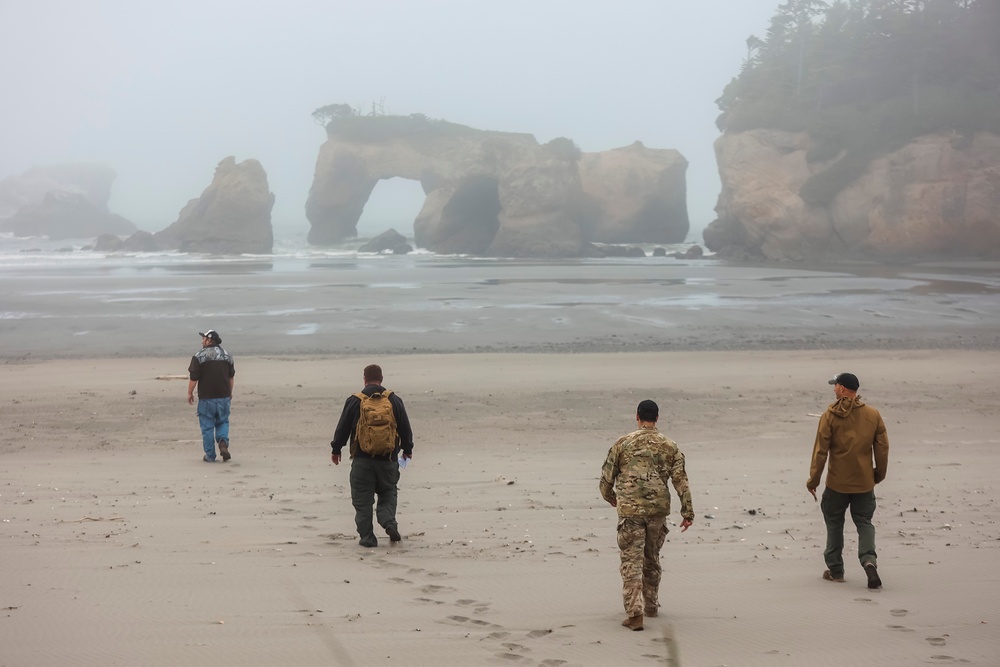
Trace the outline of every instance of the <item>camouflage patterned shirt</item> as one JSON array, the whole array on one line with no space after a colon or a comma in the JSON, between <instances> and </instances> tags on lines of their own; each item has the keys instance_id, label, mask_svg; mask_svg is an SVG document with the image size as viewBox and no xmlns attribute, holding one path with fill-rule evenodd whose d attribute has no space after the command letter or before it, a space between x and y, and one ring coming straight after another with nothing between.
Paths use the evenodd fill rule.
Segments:
<instances>
[{"instance_id":1,"label":"camouflage patterned shirt","mask_svg":"<svg viewBox=\"0 0 1000 667\"><path fill-rule=\"evenodd\" d=\"M681 501L681 514L684 519L693 520L694 514L683 453L679 451L677 444L659 432L655 426L641 428L619 439L610 449L601 474L600 493L607 502L616 501L619 517L640 516L668 516L670 511L670 497L667 480L671 481Z\"/></svg>"}]
</instances>

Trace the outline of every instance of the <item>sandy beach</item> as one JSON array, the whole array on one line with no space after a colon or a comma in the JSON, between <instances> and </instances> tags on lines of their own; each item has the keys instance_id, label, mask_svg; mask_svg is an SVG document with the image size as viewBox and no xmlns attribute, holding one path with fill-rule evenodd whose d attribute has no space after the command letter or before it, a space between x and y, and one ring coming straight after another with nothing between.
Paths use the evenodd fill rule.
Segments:
<instances>
[{"instance_id":1,"label":"sandy beach","mask_svg":"<svg viewBox=\"0 0 1000 667\"><path fill-rule=\"evenodd\" d=\"M681 664L710 666L1000 664L997 497L1000 352L980 350L801 351L415 355L379 357L389 386L405 398L415 432L414 459L400 479L400 545L358 546L348 488L349 465L332 466L328 444L344 398L359 387L368 356L238 357L231 463L203 464L194 409L186 404L184 380L155 378L183 374L188 357L23 360L3 365L0 448L3 572L0 594L0 665L501 665ZM689 532L672 531L664 548L663 611L640 634L623 630L614 513L596 491L600 465L612 441L633 427L634 406L645 397L661 403L661 426L686 452L697 518ZM853 553L857 538L847 531L847 584L821 581L824 530L819 509L804 488L817 416L833 398L825 379L841 369L858 373L864 395L886 419L891 445L888 479L878 487L877 535L884 589L870 592Z\"/></svg>"}]
</instances>

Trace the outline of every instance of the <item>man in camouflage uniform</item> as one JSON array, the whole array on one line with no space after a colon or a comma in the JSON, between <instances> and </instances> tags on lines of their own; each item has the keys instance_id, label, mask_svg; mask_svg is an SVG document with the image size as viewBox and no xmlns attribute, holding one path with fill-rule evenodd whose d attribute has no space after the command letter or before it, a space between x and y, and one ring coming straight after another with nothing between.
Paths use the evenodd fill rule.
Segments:
<instances>
[{"instance_id":1,"label":"man in camouflage uniform","mask_svg":"<svg viewBox=\"0 0 1000 667\"><path fill-rule=\"evenodd\" d=\"M670 497L667 481L669 477L681 501L682 533L693 524L694 514L685 466L685 459L675 443L657 430L658 406L651 400L643 400L637 407L636 418L638 429L620 438L610 449L602 470L600 492L604 499L618 510L617 536L621 554L620 570L623 581L623 599L627 617L621 625L636 631L643 630L643 614L653 617L658 615L658 592L662 571L659 561L660 552L667 534L666 519L670 511Z\"/></svg>"}]
</instances>

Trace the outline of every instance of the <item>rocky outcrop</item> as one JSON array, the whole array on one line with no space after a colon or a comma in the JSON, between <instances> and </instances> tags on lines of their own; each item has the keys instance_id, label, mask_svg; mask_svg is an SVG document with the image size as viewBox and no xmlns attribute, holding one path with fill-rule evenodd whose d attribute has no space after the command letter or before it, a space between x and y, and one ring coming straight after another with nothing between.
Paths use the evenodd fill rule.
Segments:
<instances>
[{"instance_id":1,"label":"rocky outcrop","mask_svg":"<svg viewBox=\"0 0 1000 667\"><path fill-rule=\"evenodd\" d=\"M584 153L578 161L582 188L595 201L600 212L589 235L590 241L613 244L634 243L680 243L685 240L689 227L686 205L686 171L688 163L678 151L669 149L649 149L638 141L629 146L596 153Z\"/></svg>"},{"instance_id":2,"label":"rocky outcrop","mask_svg":"<svg viewBox=\"0 0 1000 667\"><path fill-rule=\"evenodd\" d=\"M408 254L414 250L405 237L394 229L390 229L373 238L359 248L357 252L373 253Z\"/></svg>"},{"instance_id":3,"label":"rocky outcrop","mask_svg":"<svg viewBox=\"0 0 1000 667\"><path fill-rule=\"evenodd\" d=\"M108 203L115 174L111 168L104 165L80 163L35 167L21 174L0 181L0 220L0 231L9 232L20 237L46 236L52 239L82 238L93 237L103 233L128 234L137 229L129 220L109 212Z\"/></svg>"},{"instance_id":4,"label":"rocky outcrop","mask_svg":"<svg viewBox=\"0 0 1000 667\"><path fill-rule=\"evenodd\" d=\"M91 249L96 252L118 252L122 250L124 246L124 240L119 236L105 232L97 237Z\"/></svg>"},{"instance_id":5,"label":"rocky outcrop","mask_svg":"<svg viewBox=\"0 0 1000 667\"><path fill-rule=\"evenodd\" d=\"M258 161L250 159L237 163L234 156L230 156L221 161L217 166L213 180L199 198L191 200L181 211L178 220L153 236L160 247L188 252L198 252L220 254L270 254L273 248L273 231L270 218L275 196L269 191L266 174Z\"/></svg>"},{"instance_id":6,"label":"rocky outcrop","mask_svg":"<svg viewBox=\"0 0 1000 667\"><path fill-rule=\"evenodd\" d=\"M72 163L31 168L18 176L13 176L0 180L0 218L6 218L13 215L24 206L42 203L48 193L53 191L79 194L95 209L106 212L111 193L111 188L116 176L114 171L107 165L83 163Z\"/></svg>"},{"instance_id":7,"label":"rocky outcrop","mask_svg":"<svg viewBox=\"0 0 1000 667\"><path fill-rule=\"evenodd\" d=\"M47 236L51 240L61 239L94 237L103 233L120 234L128 234L136 230L135 225L121 216L110 213L105 206L96 205L84 194L59 190L51 190L44 195L41 202L22 206L10 217L0 223L0 231L10 232L19 237Z\"/></svg>"},{"instance_id":8,"label":"rocky outcrop","mask_svg":"<svg viewBox=\"0 0 1000 667\"><path fill-rule=\"evenodd\" d=\"M540 145L531 135L481 131L458 125L417 118L349 118L351 132L328 126L328 139L321 147L306 210L311 226L308 242L319 245L333 244L354 237L364 206L379 180L399 177L419 181L427 198L414 222L415 245L440 253L520 257L581 257L588 242L682 242L688 230L684 186L685 160L675 151L653 151L638 144L607 153L583 154L566 138Z\"/></svg>"},{"instance_id":9,"label":"rocky outcrop","mask_svg":"<svg viewBox=\"0 0 1000 667\"><path fill-rule=\"evenodd\" d=\"M705 247L722 255L797 260L827 258L921 259L948 256L1000 256L1000 136L986 132L965 136L950 133L922 136L900 149L876 159L825 204L810 204L800 195L803 186L813 174L830 168L835 160L812 164L806 159L811 140L808 134L761 130L721 136L714 144L723 188L716 209L718 217L704 232Z\"/></svg>"}]
</instances>

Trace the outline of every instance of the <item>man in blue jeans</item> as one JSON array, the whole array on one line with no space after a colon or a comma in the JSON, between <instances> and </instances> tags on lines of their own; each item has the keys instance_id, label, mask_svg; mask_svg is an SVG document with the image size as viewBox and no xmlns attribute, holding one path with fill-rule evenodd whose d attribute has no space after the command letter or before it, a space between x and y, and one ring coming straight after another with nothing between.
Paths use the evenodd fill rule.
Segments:
<instances>
[{"instance_id":1,"label":"man in blue jeans","mask_svg":"<svg viewBox=\"0 0 1000 667\"><path fill-rule=\"evenodd\" d=\"M823 580L843 583L845 571L843 557L845 514L848 508L858 533L858 558L867 576L869 589L880 589L882 584L877 568L877 555L875 545L875 531L872 520L876 507L874 487L886 478L889 444L885 425L879 411L866 404L858 393L860 382L853 373L840 373L828 382L834 386L835 400L820 418L812 456L807 489L814 497L828 459L829 467L821 507L827 530L827 539L824 557L828 569L823 572Z\"/></svg>"},{"instance_id":2,"label":"man in blue jeans","mask_svg":"<svg viewBox=\"0 0 1000 667\"><path fill-rule=\"evenodd\" d=\"M229 422L232 392L234 385L235 368L232 356L221 346L222 339L215 330L209 329L199 334L202 338L202 349L192 357L189 367L188 404L194 404L194 390L198 389L198 405L197 412L203 436L204 462L212 462L216 460L216 444L224 462L231 459L229 448Z\"/></svg>"}]
</instances>

